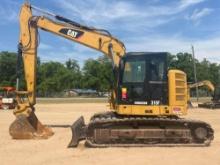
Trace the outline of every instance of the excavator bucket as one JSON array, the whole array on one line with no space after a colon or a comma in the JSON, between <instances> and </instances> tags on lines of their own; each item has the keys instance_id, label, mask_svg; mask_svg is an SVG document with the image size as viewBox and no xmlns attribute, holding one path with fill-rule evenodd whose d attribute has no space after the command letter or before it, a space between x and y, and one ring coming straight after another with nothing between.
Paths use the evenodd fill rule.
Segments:
<instances>
[{"instance_id":1,"label":"excavator bucket","mask_svg":"<svg viewBox=\"0 0 220 165\"><path fill-rule=\"evenodd\" d=\"M68 146L69 147L77 147L80 140L84 140L86 137L86 126L84 120L85 119L81 116L77 121L75 121L71 127L72 133L72 137L71 141Z\"/></svg>"},{"instance_id":2,"label":"excavator bucket","mask_svg":"<svg viewBox=\"0 0 220 165\"><path fill-rule=\"evenodd\" d=\"M48 127L42 124L38 119L34 112L33 111L29 117L24 116L26 115L21 114L17 116L16 117L15 121L10 125L9 132L13 139L46 139L53 135L54 134L51 128Z\"/></svg>"}]
</instances>

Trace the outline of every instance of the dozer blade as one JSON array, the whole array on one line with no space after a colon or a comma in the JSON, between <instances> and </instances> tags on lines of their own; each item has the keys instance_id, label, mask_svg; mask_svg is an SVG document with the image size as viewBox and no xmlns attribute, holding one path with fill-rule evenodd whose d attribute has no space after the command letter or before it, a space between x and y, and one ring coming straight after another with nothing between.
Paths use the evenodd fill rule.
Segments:
<instances>
[{"instance_id":1,"label":"dozer blade","mask_svg":"<svg viewBox=\"0 0 220 165\"><path fill-rule=\"evenodd\" d=\"M53 135L54 134L51 128L48 127L43 125L42 124L38 119L35 114L36 113L32 112L29 117L24 116L26 115L21 114L17 116L16 117L15 121L10 125L9 132L13 139L46 139Z\"/></svg>"},{"instance_id":2,"label":"dozer blade","mask_svg":"<svg viewBox=\"0 0 220 165\"><path fill-rule=\"evenodd\" d=\"M71 127L72 133L72 137L71 141L68 146L69 147L77 147L80 140L84 140L86 137L86 126L84 120L85 119L81 116L77 121L75 121Z\"/></svg>"}]
</instances>

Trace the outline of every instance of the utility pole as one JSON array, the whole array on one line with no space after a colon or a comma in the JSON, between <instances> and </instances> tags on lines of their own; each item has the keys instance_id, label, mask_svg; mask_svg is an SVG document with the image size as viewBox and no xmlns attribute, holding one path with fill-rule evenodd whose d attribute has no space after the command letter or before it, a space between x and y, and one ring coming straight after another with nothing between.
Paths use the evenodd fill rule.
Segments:
<instances>
[{"instance_id":1,"label":"utility pole","mask_svg":"<svg viewBox=\"0 0 220 165\"><path fill-rule=\"evenodd\" d=\"M197 82L197 74L195 61L195 57L194 46L193 45L191 46L192 50L193 63L194 75L194 80L196 84ZM196 92L197 102L198 104L198 98L199 100L198 96L199 98L198 93L198 86L196 86Z\"/></svg>"}]
</instances>

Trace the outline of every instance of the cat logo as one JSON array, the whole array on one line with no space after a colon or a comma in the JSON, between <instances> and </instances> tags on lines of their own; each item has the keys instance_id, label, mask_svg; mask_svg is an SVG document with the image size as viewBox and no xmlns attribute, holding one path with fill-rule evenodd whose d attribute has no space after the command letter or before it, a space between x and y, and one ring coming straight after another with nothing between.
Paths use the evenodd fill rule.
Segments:
<instances>
[{"instance_id":1,"label":"cat logo","mask_svg":"<svg viewBox=\"0 0 220 165\"><path fill-rule=\"evenodd\" d=\"M85 33L83 32L78 30L65 28L62 28L59 32L63 34L67 35L73 38L77 38L77 39L83 35Z\"/></svg>"},{"instance_id":2,"label":"cat logo","mask_svg":"<svg viewBox=\"0 0 220 165\"><path fill-rule=\"evenodd\" d=\"M76 38L76 37L78 33L78 32L70 29L67 31L67 35L72 36L70 37Z\"/></svg>"}]
</instances>

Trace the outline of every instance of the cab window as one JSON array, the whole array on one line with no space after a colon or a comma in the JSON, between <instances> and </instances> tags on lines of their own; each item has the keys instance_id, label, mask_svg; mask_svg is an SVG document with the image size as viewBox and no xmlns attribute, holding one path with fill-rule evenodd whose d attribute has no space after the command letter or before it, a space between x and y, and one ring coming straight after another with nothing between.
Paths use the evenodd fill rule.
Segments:
<instances>
[{"instance_id":1,"label":"cab window","mask_svg":"<svg viewBox=\"0 0 220 165\"><path fill-rule=\"evenodd\" d=\"M124 69L123 79L123 83L129 83L140 82L144 82L145 76L146 68L145 64L146 65L145 61L138 60L140 61L129 61L125 62Z\"/></svg>"},{"instance_id":2,"label":"cab window","mask_svg":"<svg viewBox=\"0 0 220 165\"><path fill-rule=\"evenodd\" d=\"M152 61L151 59L150 66L150 80L153 81L160 81L164 80L165 71L164 68L164 61L162 61L157 59L153 59Z\"/></svg>"}]
</instances>

